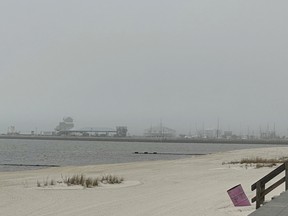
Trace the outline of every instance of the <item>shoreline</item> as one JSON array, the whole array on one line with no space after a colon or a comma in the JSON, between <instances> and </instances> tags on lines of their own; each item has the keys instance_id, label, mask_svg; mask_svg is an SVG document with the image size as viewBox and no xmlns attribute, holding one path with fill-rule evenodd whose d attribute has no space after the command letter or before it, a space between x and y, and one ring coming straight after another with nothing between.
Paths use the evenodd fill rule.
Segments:
<instances>
[{"instance_id":1,"label":"shoreline","mask_svg":"<svg viewBox=\"0 0 288 216\"><path fill-rule=\"evenodd\" d=\"M134 161L118 163L105 163L97 164L77 165L62 165L64 166L59 165L49 164L40 165L36 164L37 165L25 164L0 164L0 168L1 166L3 167L7 166L7 167L11 166L12 167L32 167L29 169L9 170L3 171L0 170L0 174L4 172L8 173L12 172L19 172L43 170L52 168L56 168L75 167L79 167L100 166L105 166L105 165L109 166L125 164L143 163L150 162L157 162L157 161L161 162L172 161L176 161L186 159L192 157L199 157L208 155L214 153L210 153L206 154L185 154L186 156L185 158L171 159L164 159L150 160L138 161ZM156 153L159 154L166 154L170 155L170 153ZM145 154L147 153L142 153L138 152L137 154ZM156 155L153 153L148 153L146 154L151 154ZM176 154L176 155L180 155L179 154ZM183 155L184 154L180 154L181 155Z\"/></svg>"},{"instance_id":2,"label":"shoreline","mask_svg":"<svg viewBox=\"0 0 288 216\"><path fill-rule=\"evenodd\" d=\"M230 144L263 144L288 145L288 139L215 139L185 138L164 138L158 137L154 138L148 137L102 137L68 136L47 136L37 135L39 136L33 135L0 135L0 139L13 139L18 140L16 139L29 140L51 140L84 141L99 141L122 142L150 142L159 143L157 142L166 143L209 143Z\"/></svg>"},{"instance_id":3,"label":"shoreline","mask_svg":"<svg viewBox=\"0 0 288 216\"><path fill-rule=\"evenodd\" d=\"M20 216L24 215L35 216L44 216L51 215L56 216L101 215L140 216L149 215L153 216L166 215L170 216L175 215L232 216L246 216L255 210L255 204L247 207L234 207L226 191L236 185L241 184L249 200L256 194L250 191L250 186L269 172L275 168L262 168L258 169L232 164L228 165L222 163L238 160L244 157L254 157L261 156L267 158L283 157L288 155L288 147L271 147L269 148L258 148L215 153L201 156L192 156L188 158L165 161L147 161L116 164L92 165L87 166L50 168L17 172L0 172L0 185L1 213L6 216ZM72 175L82 173L88 176L94 177L106 174L113 174L124 177L124 183L120 185L104 186L92 189L72 188L67 189L54 187L43 189L36 187L36 181L48 178L59 179L63 175ZM267 196L267 200L284 190L281 186Z\"/></svg>"}]
</instances>

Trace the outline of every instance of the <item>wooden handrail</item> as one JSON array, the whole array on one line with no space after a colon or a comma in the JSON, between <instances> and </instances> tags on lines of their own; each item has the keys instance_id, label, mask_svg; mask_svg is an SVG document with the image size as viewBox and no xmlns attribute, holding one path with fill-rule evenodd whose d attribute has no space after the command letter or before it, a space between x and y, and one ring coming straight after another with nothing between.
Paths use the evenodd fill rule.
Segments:
<instances>
[{"instance_id":1,"label":"wooden handrail","mask_svg":"<svg viewBox=\"0 0 288 216\"><path fill-rule=\"evenodd\" d=\"M281 165L262 178L258 181L251 185L251 189L253 192L256 188L256 196L251 199L251 201L252 203L256 201L256 209L257 209L263 204L265 200L265 196L273 190L280 185L285 182L285 190L288 190L288 160ZM266 189L265 188L265 184L269 182L271 180L284 171L285 171L285 176Z\"/></svg>"}]
</instances>

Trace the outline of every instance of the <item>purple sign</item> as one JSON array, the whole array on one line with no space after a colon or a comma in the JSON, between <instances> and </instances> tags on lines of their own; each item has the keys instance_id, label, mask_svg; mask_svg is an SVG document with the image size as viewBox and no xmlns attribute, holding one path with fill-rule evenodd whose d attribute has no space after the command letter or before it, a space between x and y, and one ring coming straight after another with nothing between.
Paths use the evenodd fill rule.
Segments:
<instances>
[{"instance_id":1,"label":"purple sign","mask_svg":"<svg viewBox=\"0 0 288 216\"><path fill-rule=\"evenodd\" d=\"M228 190L227 192L235 207L236 206L251 206L251 205L241 185L241 184L238 185Z\"/></svg>"}]
</instances>

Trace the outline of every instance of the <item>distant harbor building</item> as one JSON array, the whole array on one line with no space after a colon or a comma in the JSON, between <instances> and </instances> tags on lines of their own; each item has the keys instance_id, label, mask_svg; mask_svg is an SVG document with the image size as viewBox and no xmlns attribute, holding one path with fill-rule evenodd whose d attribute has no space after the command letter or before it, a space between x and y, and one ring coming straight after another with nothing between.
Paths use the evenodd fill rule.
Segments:
<instances>
[{"instance_id":1,"label":"distant harbor building","mask_svg":"<svg viewBox=\"0 0 288 216\"><path fill-rule=\"evenodd\" d=\"M17 133L15 126L10 126L9 128L8 126L7 134L10 135L15 135L20 133L18 131Z\"/></svg>"},{"instance_id":2,"label":"distant harbor building","mask_svg":"<svg viewBox=\"0 0 288 216\"><path fill-rule=\"evenodd\" d=\"M231 131L224 131L223 138L230 139L232 138L233 134L233 132Z\"/></svg>"},{"instance_id":3,"label":"distant harbor building","mask_svg":"<svg viewBox=\"0 0 288 216\"><path fill-rule=\"evenodd\" d=\"M60 122L58 126L56 126L55 130L58 132L62 131L66 131L72 129L74 126L73 119L70 117L65 117L62 122Z\"/></svg>"},{"instance_id":4,"label":"distant harbor building","mask_svg":"<svg viewBox=\"0 0 288 216\"><path fill-rule=\"evenodd\" d=\"M51 136L56 135L54 131L41 131L39 134L39 135L44 136Z\"/></svg>"},{"instance_id":5,"label":"distant harbor building","mask_svg":"<svg viewBox=\"0 0 288 216\"><path fill-rule=\"evenodd\" d=\"M220 138L222 134L222 131L218 129L204 129L206 130L201 130L197 131L197 137L202 138L212 139L216 138Z\"/></svg>"},{"instance_id":6,"label":"distant harbor building","mask_svg":"<svg viewBox=\"0 0 288 216\"><path fill-rule=\"evenodd\" d=\"M260 138L263 139L276 139L277 137L276 132L274 131L268 130L264 132L262 130L260 133Z\"/></svg>"},{"instance_id":7,"label":"distant harbor building","mask_svg":"<svg viewBox=\"0 0 288 216\"><path fill-rule=\"evenodd\" d=\"M152 127L149 128L145 130L144 135L146 137L176 137L176 131L172 129L165 127L164 128L161 124L160 126Z\"/></svg>"},{"instance_id":8,"label":"distant harbor building","mask_svg":"<svg viewBox=\"0 0 288 216\"><path fill-rule=\"evenodd\" d=\"M117 126L116 129L116 136L119 137L126 137L127 136L127 132L128 130L126 126Z\"/></svg>"},{"instance_id":9,"label":"distant harbor building","mask_svg":"<svg viewBox=\"0 0 288 216\"><path fill-rule=\"evenodd\" d=\"M215 138L216 136L216 130L212 129L206 129L204 132L205 139L206 138Z\"/></svg>"}]
</instances>

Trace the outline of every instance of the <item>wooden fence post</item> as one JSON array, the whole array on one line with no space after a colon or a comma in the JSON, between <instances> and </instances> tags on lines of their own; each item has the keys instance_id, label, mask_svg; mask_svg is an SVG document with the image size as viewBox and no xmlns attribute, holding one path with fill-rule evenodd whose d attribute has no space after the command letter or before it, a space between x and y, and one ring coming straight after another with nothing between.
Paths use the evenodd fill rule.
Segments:
<instances>
[{"instance_id":1,"label":"wooden fence post","mask_svg":"<svg viewBox=\"0 0 288 216\"><path fill-rule=\"evenodd\" d=\"M288 190L288 161L286 161L285 164L285 190Z\"/></svg>"},{"instance_id":2,"label":"wooden fence post","mask_svg":"<svg viewBox=\"0 0 288 216\"><path fill-rule=\"evenodd\" d=\"M261 202L261 183L259 182L257 182L256 187L256 209L260 208Z\"/></svg>"},{"instance_id":3,"label":"wooden fence post","mask_svg":"<svg viewBox=\"0 0 288 216\"><path fill-rule=\"evenodd\" d=\"M252 203L255 202L256 202L256 209L257 209L263 204L265 200L265 196L273 190L280 185L285 182L285 190L288 190L288 159L287 161L278 167L274 170L269 173L258 181L252 185L251 184L251 189L252 191L256 189L256 196L251 199ZM285 172L285 176L270 186L266 189L265 186L267 182L268 182L276 176L283 172L284 170Z\"/></svg>"}]
</instances>

